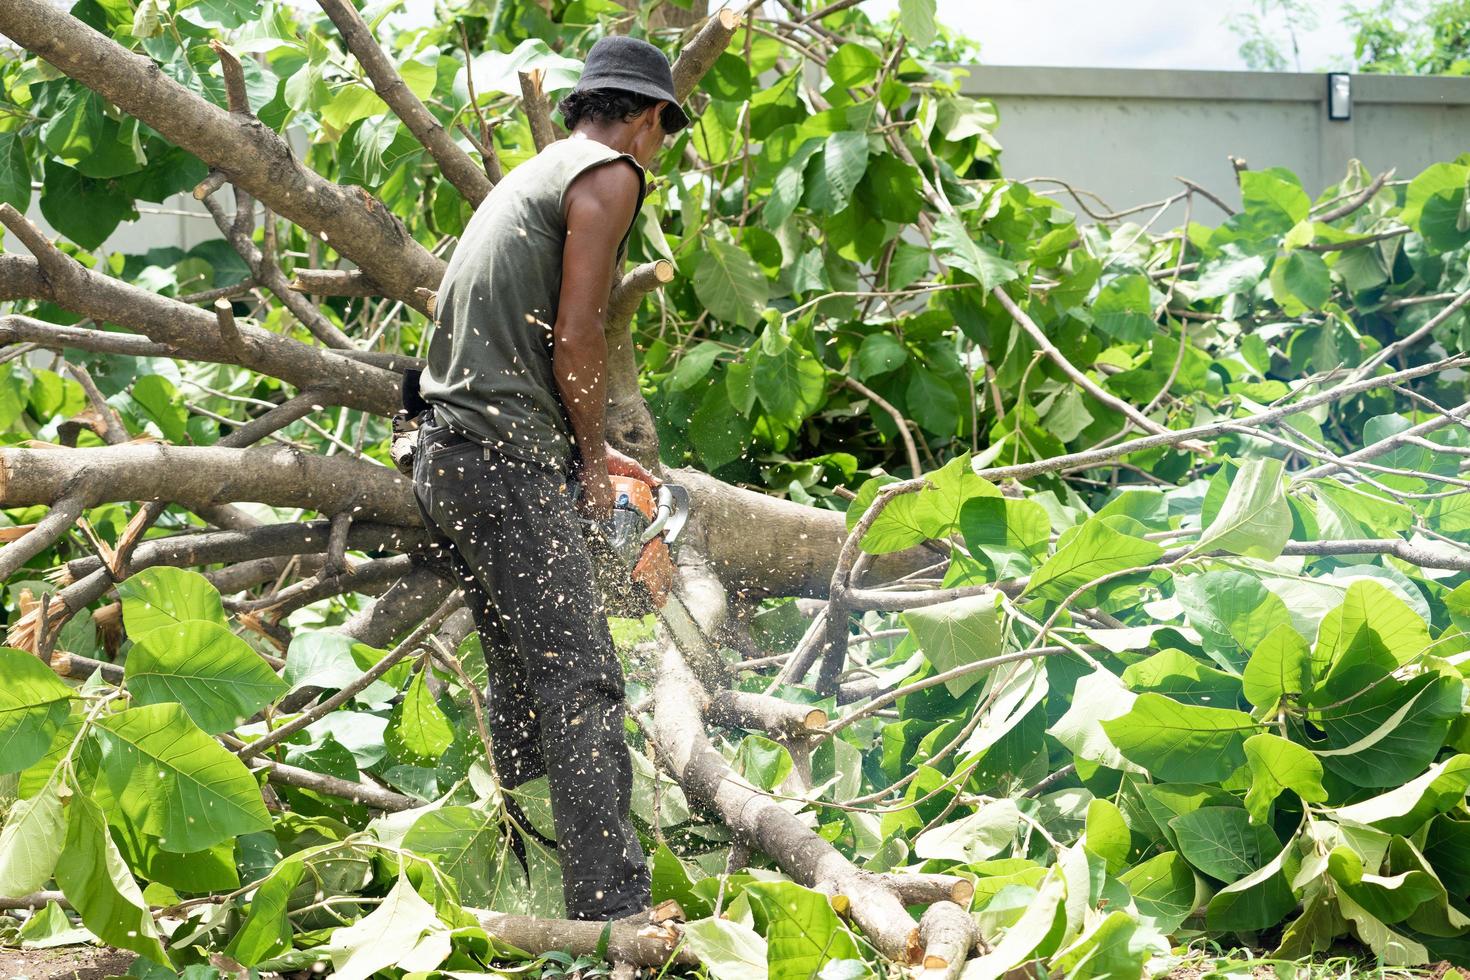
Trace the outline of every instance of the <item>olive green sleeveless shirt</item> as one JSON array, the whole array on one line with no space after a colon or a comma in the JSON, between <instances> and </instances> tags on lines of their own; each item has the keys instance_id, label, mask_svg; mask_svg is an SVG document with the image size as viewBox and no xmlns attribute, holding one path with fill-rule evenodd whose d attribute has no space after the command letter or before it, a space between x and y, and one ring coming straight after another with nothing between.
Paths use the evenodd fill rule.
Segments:
<instances>
[{"instance_id":1,"label":"olive green sleeveless shirt","mask_svg":"<svg viewBox=\"0 0 1470 980\"><path fill-rule=\"evenodd\" d=\"M421 385L422 397L434 407L436 419L463 435L510 457L564 469L572 451L572 436L557 389L552 362L552 341L559 303L566 229L564 193L573 181L587 170L617 160L629 160L640 175L639 208L644 194L643 171L632 157L591 139L571 138L558 141L508 173L479 206L462 235L436 296L436 317ZM616 261L620 266L631 225L619 247Z\"/></svg>"}]
</instances>

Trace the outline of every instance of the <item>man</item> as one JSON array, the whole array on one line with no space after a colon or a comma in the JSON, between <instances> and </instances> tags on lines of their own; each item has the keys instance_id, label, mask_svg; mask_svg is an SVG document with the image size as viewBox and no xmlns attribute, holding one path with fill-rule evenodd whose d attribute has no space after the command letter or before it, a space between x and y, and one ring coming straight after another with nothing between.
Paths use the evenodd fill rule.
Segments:
<instances>
[{"instance_id":1,"label":"man","mask_svg":"<svg viewBox=\"0 0 1470 980\"><path fill-rule=\"evenodd\" d=\"M644 854L629 818L631 764L624 738L624 684L575 510L597 521L612 513L611 473L655 482L642 466L606 445L603 428L606 364L604 313L644 191L644 174L667 134L687 126L666 56L649 43L619 35L600 40L589 54L578 86L559 106L571 134L511 171L482 203L465 230L438 292L437 320L420 389L433 417L422 430L414 468L415 492L430 527L447 538L455 569L477 622L489 668L495 766L505 788L547 774L569 918L610 919L637 913L649 905L649 878ZM573 503L572 479L581 487Z\"/></svg>"}]
</instances>

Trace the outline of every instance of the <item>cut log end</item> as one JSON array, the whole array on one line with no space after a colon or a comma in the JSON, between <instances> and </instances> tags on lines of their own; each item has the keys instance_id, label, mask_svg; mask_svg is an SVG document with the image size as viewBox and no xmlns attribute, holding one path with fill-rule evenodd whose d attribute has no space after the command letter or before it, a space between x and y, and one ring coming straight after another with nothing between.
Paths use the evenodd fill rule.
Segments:
<instances>
[{"instance_id":1,"label":"cut log end","mask_svg":"<svg viewBox=\"0 0 1470 980\"><path fill-rule=\"evenodd\" d=\"M825 710L818 708L814 708L808 712L803 720L803 724L806 729L813 732L824 730L829 721L828 713Z\"/></svg>"},{"instance_id":2,"label":"cut log end","mask_svg":"<svg viewBox=\"0 0 1470 980\"><path fill-rule=\"evenodd\" d=\"M665 259L658 259L653 264L654 268L653 270L655 279L660 283L666 284L673 281L675 274L675 268L672 262Z\"/></svg>"},{"instance_id":3,"label":"cut log end","mask_svg":"<svg viewBox=\"0 0 1470 980\"><path fill-rule=\"evenodd\" d=\"M741 19L741 15L731 8L726 7L721 9L718 13L719 22L724 29L729 31L733 31L739 26Z\"/></svg>"},{"instance_id":4,"label":"cut log end","mask_svg":"<svg viewBox=\"0 0 1470 980\"><path fill-rule=\"evenodd\" d=\"M951 900L962 908L968 908L973 898L975 890L972 882L966 879L958 879L951 888Z\"/></svg>"}]
</instances>

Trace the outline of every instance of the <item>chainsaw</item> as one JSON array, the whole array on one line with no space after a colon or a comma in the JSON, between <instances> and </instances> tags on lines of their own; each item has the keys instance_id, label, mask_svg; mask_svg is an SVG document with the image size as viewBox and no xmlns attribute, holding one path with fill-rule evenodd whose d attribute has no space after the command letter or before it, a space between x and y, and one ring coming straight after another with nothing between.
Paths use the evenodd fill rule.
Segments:
<instances>
[{"instance_id":1,"label":"chainsaw","mask_svg":"<svg viewBox=\"0 0 1470 980\"><path fill-rule=\"evenodd\" d=\"M646 548L658 538L671 548L688 521L691 501L686 487L665 482L654 488L637 478L615 475L609 477L614 497L612 514L607 520L583 522L596 525L587 535L598 571L599 583L613 615L642 615L652 608L687 659L695 663L711 663L718 659L718 651L693 618L684 603L671 588L660 602L647 588L631 579L631 572L643 556Z\"/></svg>"}]
</instances>

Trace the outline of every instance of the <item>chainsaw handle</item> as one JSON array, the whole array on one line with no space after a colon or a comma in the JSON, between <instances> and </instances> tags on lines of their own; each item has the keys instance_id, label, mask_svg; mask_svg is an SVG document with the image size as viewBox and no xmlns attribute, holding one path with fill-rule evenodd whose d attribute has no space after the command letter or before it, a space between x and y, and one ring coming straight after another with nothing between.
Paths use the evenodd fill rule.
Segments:
<instances>
[{"instance_id":1,"label":"chainsaw handle","mask_svg":"<svg viewBox=\"0 0 1470 980\"><path fill-rule=\"evenodd\" d=\"M645 544L662 534L674 513L675 509L675 502L674 497L667 484L661 484L657 489L657 510L654 518L640 536L639 543Z\"/></svg>"}]
</instances>

